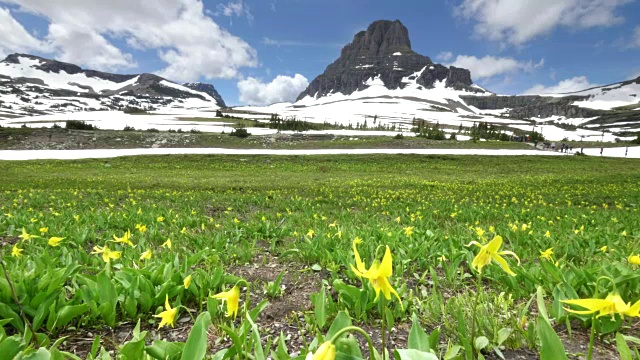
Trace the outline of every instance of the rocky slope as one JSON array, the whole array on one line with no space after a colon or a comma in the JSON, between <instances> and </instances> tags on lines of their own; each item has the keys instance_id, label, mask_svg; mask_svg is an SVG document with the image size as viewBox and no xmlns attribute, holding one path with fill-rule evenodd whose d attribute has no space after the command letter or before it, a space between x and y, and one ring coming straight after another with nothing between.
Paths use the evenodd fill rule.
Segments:
<instances>
[{"instance_id":1,"label":"rocky slope","mask_svg":"<svg viewBox=\"0 0 640 360\"><path fill-rule=\"evenodd\" d=\"M123 75L83 69L76 65L26 54L11 54L0 62L0 118L90 110L108 110L130 108L153 110L176 107L189 108L218 108L224 106L224 102L213 86L209 84L198 83L187 86L180 85L156 75L147 73Z\"/></svg>"},{"instance_id":2,"label":"rocky slope","mask_svg":"<svg viewBox=\"0 0 640 360\"><path fill-rule=\"evenodd\" d=\"M433 88L436 82L446 80L446 87L474 92L485 92L480 88L472 86L471 73L467 70L433 63L429 57L418 54L412 50L407 28L399 20L393 21L380 20L372 23L366 31L362 31L356 34L352 42L344 47L339 58L327 67L324 73L315 78L303 92L299 95L297 101L309 96L317 98L333 93L352 94L353 92L366 89L370 79L380 78L387 89L402 89L405 85L404 79L408 78L427 89Z\"/></svg>"}]
</instances>

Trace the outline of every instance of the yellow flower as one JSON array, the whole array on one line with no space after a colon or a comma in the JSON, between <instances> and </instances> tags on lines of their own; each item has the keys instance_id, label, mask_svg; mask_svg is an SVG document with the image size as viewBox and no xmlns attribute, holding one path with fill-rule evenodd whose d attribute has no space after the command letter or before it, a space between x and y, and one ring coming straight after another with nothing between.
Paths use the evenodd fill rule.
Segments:
<instances>
[{"instance_id":1,"label":"yellow flower","mask_svg":"<svg viewBox=\"0 0 640 360\"><path fill-rule=\"evenodd\" d=\"M165 218L161 216L157 217L157 222L163 222Z\"/></svg>"},{"instance_id":2,"label":"yellow flower","mask_svg":"<svg viewBox=\"0 0 640 360\"><path fill-rule=\"evenodd\" d=\"M403 306L400 298L398 294L389 282L388 278L392 276L393 271L392 264L392 257L390 249L387 245L386 250L382 260L382 262L375 260L369 269L365 271L360 271L365 268L365 264L359 259L359 255L356 250L354 252L356 256L356 267L351 266L352 269L357 276L369 279L376 293L376 297L374 301L378 299L381 291L387 300L391 300L391 293L400 301L401 306ZM355 249L355 242L354 240L354 251Z\"/></svg>"},{"instance_id":3,"label":"yellow flower","mask_svg":"<svg viewBox=\"0 0 640 360\"><path fill-rule=\"evenodd\" d=\"M604 253L606 253L608 249L608 246L604 245L606 246L601 247L600 250L601 251Z\"/></svg>"},{"instance_id":4,"label":"yellow flower","mask_svg":"<svg viewBox=\"0 0 640 360\"><path fill-rule=\"evenodd\" d=\"M315 233L315 231L311 229L310 229L306 235L308 237L314 237Z\"/></svg>"},{"instance_id":5,"label":"yellow flower","mask_svg":"<svg viewBox=\"0 0 640 360\"><path fill-rule=\"evenodd\" d=\"M553 261L552 257L553 253L553 248L548 248L548 249L544 251L540 251L540 258L546 259L552 261Z\"/></svg>"},{"instance_id":6,"label":"yellow flower","mask_svg":"<svg viewBox=\"0 0 640 360\"><path fill-rule=\"evenodd\" d=\"M140 233L142 233L146 232L147 228L146 225L136 224L135 227Z\"/></svg>"},{"instance_id":7,"label":"yellow flower","mask_svg":"<svg viewBox=\"0 0 640 360\"><path fill-rule=\"evenodd\" d=\"M414 231L414 227L405 227L403 230L406 236L411 237Z\"/></svg>"},{"instance_id":8,"label":"yellow flower","mask_svg":"<svg viewBox=\"0 0 640 360\"><path fill-rule=\"evenodd\" d=\"M172 240L168 239L161 245L164 248L165 247L169 249L171 249L172 245L171 241Z\"/></svg>"},{"instance_id":9,"label":"yellow flower","mask_svg":"<svg viewBox=\"0 0 640 360\"><path fill-rule=\"evenodd\" d=\"M95 245L93 249L94 251L90 253L93 254L101 254L104 262L110 262L110 259L117 259L121 257L121 252L119 251L112 251L105 245L104 247L96 246Z\"/></svg>"},{"instance_id":10,"label":"yellow flower","mask_svg":"<svg viewBox=\"0 0 640 360\"><path fill-rule=\"evenodd\" d=\"M599 312L598 317L610 315L613 318L617 313L622 317L627 316L636 317L640 317L640 301L636 302L632 307L629 303L625 303L618 293L611 293L604 299L597 299L593 298L589 299L561 300L564 304L575 305L588 310L574 310L565 308L566 311L578 314L591 314Z\"/></svg>"},{"instance_id":11,"label":"yellow flower","mask_svg":"<svg viewBox=\"0 0 640 360\"><path fill-rule=\"evenodd\" d=\"M161 321L159 325L158 329L162 328L165 325L171 325L171 327L174 327L175 318L177 314L177 308L171 308L171 307L168 300L168 295L166 295L165 306L166 310L157 315L153 316L156 317L161 318Z\"/></svg>"},{"instance_id":12,"label":"yellow flower","mask_svg":"<svg viewBox=\"0 0 640 360\"><path fill-rule=\"evenodd\" d=\"M15 257L19 257L23 256L22 253L24 250L17 247L17 244L14 244L12 248L12 256Z\"/></svg>"},{"instance_id":13,"label":"yellow flower","mask_svg":"<svg viewBox=\"0 0 640 360\"><path fill-rule=\"evenodd\" d=\"M28 241L36 238L40 238L40 236L34 235L32 235L26 232L26 230L23 226L21 235L17 236L20 238L24 241Z\"/></svg>"},{"instance_id":14,"label":"yellow flower","mask_svg":"<svg viewBox=\"0 0 640 360\"><path fill-rule=\"evenodd\" d=\"M41 234L42 235L43 235L48 232L48 227L41 227L39 230L39 231Z\"/></svg>"},{"instance_id":15,"label":"yellow flower","mask_svg":"<svg viewBox=\"0 0 640 360\"><path fill-rule=\"evenodd\" d=\"M132 247L135 245L130 241L130 237L131 235L129 230L127 230L122 237L113 236L116 243L121 243L126 244Z\"/></svg>"},{"instance_id":16,"label":"yellow flower","mask_svg":"<svg viewBox=\"0 0 640 360\"><path fill-rule=\"evenodd\" d=\"M51 247L56 247L60 245L60 242L65 238L61 237L51 237L48 241L48 245L53 246Z\"/></svg>"},{"instance_id":17,"label":"yellow flower","mask_svg":"<svg viewBox=\"0 0 640 360\"><path fill-rule=\"evenodd\" d=\"M477 227L476 226L475 231L478 237L483 237L483 236L485 232L485 230L479 227Z\"/></svg>"},{"instance_id":18,"label":"yellow flower","mask_svg":"<svg viewBox=\"0 0 640 360\"><path fill-rule=\"evenodd\" d=\"M152 255L152 254L151 250L146 250L148 251L143 252L140 257L140 258L138 259L143 260L151 259Z\"/></svg>"},{"instance_id":19,"label":"yellow flower","mask_svg":"<svg viewBox=\"0 0 640 360\"><path fill-rule=\"evenodd\" d=\"M187 231L186 227L183 227L180 232L183 234L185 234Z\"/></svg>"},{"instance_id":20,"label":"yellow flower","mask_svg":"<svg viewBox=\"0 0 640 360\"><path fill-rule=\"evenodd\" d=\"M336 356L336 347L331 341L327 341L320 345L315 354L311 352L307 353L305 360L334 360Z\"/></svg>"},{"instance_id":21,"label":"yellow flower","mask_svg":"<svg viewBox=\"0 0 640 360\"><path fill-rule=\"evenodd\" d=\"M213 296L214 298L223 300L227 302L227 312L226 316L229 317L233 316L235 318L237 315L240 292L237 286L234 286L231 290L219 293Z\"/></svg>"},{"instance_id":22,"label":"yellow flower","mask_svg":"<svg viewBox=\"0 0 640 360\"><path fill-rule=\"evenodd\" d=\"M507 262L501 255L510 255L515 257L519 265L520 261L516 254L510 251L499 251L503 241L502 236L495 236L487 245L483 245L475 241L470 242L467 246L474 245L480 247L480 251L474 259L472 263L472 267L481 273L483 267L489 264L493 260L507 273L512 276L516 275L510 268Z\"/></svg>"},{"instance_id":23,"label":"yellow flower","mask_svg":"<svg viewBox=\"0 0 640 360\"><path fill-rule=\"evenodd\" d=\"M356 267L353 267L352 263L350 265L355 274L367 272L366 271L366 266L364 262L362 261L359 253L357 249L357 245L362 243L362 239L358 237L356 237L353 241L352 245L353 247L354 254L356 263Z\"/></svg>"},{"instance_id":24,"label":"yellow flower","mask_svg":"<svg viewBox=\"0 0 640 360\"><path fill-rule=\"evenodd\" d=\"M545 234L545 237L550 238L551 236L551 235L549 230L547 230Z\"/></svg>"},{"instance_id":25,"label":"yellow flower","mask_svg":"<svg viewBox=\"0 0 640 360\"><path fill-rule=\"evenodd\" d=\"M495 233L495 227L493 226L489 226L489 232L494 233Z\"/></svg>"},{"instance_id":26,"label":"yellow flower","mask_svg":"<svg viewBox=\"0 0 640 360\"><path fill-rule=\"evenodd\" d=\"M192 281L192 275L188 275L183 281L184 288L187 289L189 288Z\"/></svg>"},{"instance_id":27,"label":"yellow flower","mask_svg":"<svg viewBox=\"0 0 640 360\"><path fill-rule=\"evenodd\" d=\"M631 264L636 265L640 265L640 255L630 255L628 258L628 262Z\"/></svg>"},{"instance_id":28,"label":"yellow flower","mask_svg":"<svg viewBox=\"0 0 640 360\"><path fill-rule=\"evenodd\" d=\"M241 221L235 217L234 217L233 221L235 224L239 224Z\"/></svg>"}]
</instances>

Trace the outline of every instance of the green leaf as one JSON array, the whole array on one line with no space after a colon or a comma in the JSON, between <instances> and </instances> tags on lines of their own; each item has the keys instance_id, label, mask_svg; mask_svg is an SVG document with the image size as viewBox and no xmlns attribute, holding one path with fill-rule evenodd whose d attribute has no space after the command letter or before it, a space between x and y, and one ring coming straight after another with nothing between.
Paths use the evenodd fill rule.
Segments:
<instances>
[{"instance_id":1,"label":"green leaf","mask_svg":"<svg viewBox=\"0 0 640 360\"><path fill-rule=\"evenodd\" d=\"M416 314L413 312L412 319L412 327L411 327L408 339L408 348L411 349L428 352L430 351L430 346L429 337L420 325Z\"/></svg>"},{"instance_id":2,"label":"green leaf","mask_svg":"<svg viewBox=\"0 0 640 360\"><path fill-rule=\"evenodd\" d=\"M445 352L444 360L451 360L457 357L457 356L461 349L461 346L459 345L454 345L449 348L448 349L446 353Z\"/></svg>"},{"instance_id":3,"label":"green leaf","mask_svg":"<svg viewBox=\"0 0 640 360\"><path fill-rule=\"evenodd\" d=\"M98 309L109 326L114 327L116 323L116 308L118 296L114 285L104 271L97 275L97 288L101 304Z\"/></svg>"},{"instance_id":4,"label":"green leaf","mask_svg":"<svg viewBox=\"0 0 640 360\"><path fill-rule=\"evenodd\" d=\"M413 349L397 349L394 351L395 359L398 360L438 360L437 356L431 353L421 351Z\"/></svg>"},{"instance_id":5,"label":"green leaf","mask_svg":"<svg viewBox=\"0 0 640 360\"><path fill-rule=\"evenodd\" d=\"M341 330L347 327L352 325L352 321L350 317L346 311L340 311L332 323L327 333L326 338L330 339Z\"/></svg>"},{"instance_id":6,"label":"green leaf","mask_svg":"<svg viewBox=\"0 0 640 360\"><path fill-rule=\"evenodd\" d=\"M347 355L356 359L361 359L363 358L361 350L357 340L353 335L350 334L345 337L342 337L335 342L337 352Z\"/></svg>"},{"instance_id":7,"label":"green leaf","mask_svg":"<svg viewBox=\"0 0 640 360\"><path fill-rule=\"evenodd\" d=\"M211 323L211 318L209 312L202 312L197 318L194 325L191 330L181 358L183 360L199 360L204 359L207 351L208 342L207 335L207 331Z\"/></svg>"},{"instance_id":8,"label":"green leaf","mask_svg":"<svg viewBox=\"0 0 640 360\"><path fill-rule=\"evenodd\" d=\"M540 340L540 360L568 360L563 343L551 326L547 319L540 315L539 315L537 320L536 327L538 337ZM542 314L542 309L540 309L540 314Z\"/></svg>"},{"instance_id":9,"label":"green leaf","mask_svg":"<svg viewBox=\"0 0 640 360\"><path fill-rule=\"evenodd\" d=\"M326 295L324 283L321 288L319 293L311 294L311 300L314 306L314 310L316 322L321 331L323 330L326 324L327 319L326 302Z\"/></svg>"},{"instance_id":10,"label":"green leaf","mask_svg":"<svg viewBox=\"0 0 640 360\"><path fill-rule=\"evenodd\" d=\"M285 337L282 331L278 339L278 345L276 351L271 351L271 355L274 360L290 360L291 356L289 355L287 347L285 341Z\"/></svg>"},{"instance_id":11,"label":"green leaf","mask_svg":"<svg viewBox=\"0 0 640 360\"><path fill-rule=\"evenodd\" d=\"M51 354L47 349L43 348L39 348L38 351L37 351L26 356L22 357L22 360L51 360Z\"/></svg>"},{"instance_id":12,"label":"green leaf","mask_svg":"<svg viewBox=\"0 0 640 360\"><path fill-rule=\"evenodd\" d=\"M24 331L24 324L20 316L9 307L9 305L0 302L0 318L7 319L11 319L11 325L20 332L23 333Z\"/></svg>"},{"instance_id":13,"label":"green leaf","mask_svg":"<svg viewBox=\"0 0 640 360\"><path fill-rule=\"evenodd\" d=\"M74 305L72 306L68 305L61 308L57 313L56 319L51 329L49 330L53 330L58 327L63 327L70 323L74 319L89 311L89 306L86 304L79 305Z\"/></svg>"},{"instance_id":14,"label":"green leaf","mask_svg":"<svg viewBox=\"0 0 640 360\"><path fill-rule=\"evenodd\" d=\"M178 342L168 342L161 340L155 340L151 346L147 346L145 349L148 355L157 360L164 360L173 358L182 353L185 344Z\"/></svg>"},{"instance_id":15,"label":"green leaf","mask_svg":"<svg viewBox=\"0 0 640 360\"><path fill-rule=\"evenodd\" d=\"M508 328L503 328L498 331L497 342L497 346L503 345L501 344L505 341L506 341L512 332L512 329Z\"/></svg>"},{"instance_id":16,"label":"green leaf","mask_svg":"<svg viewBox=\"0 0 640 360\"><path fill-rule=\"evenodd\" d=\"M318 272L316 271L321 271L322 269L322 267L318 264L313 264L311 268L312 270Z\"/></svg>"},{"instance_id":17,"label":"green leaf","mask_svg":"<svg viewBox=\"0 0 640 360\"><path fill-rule=\"evenodd\" d=\"M475 339L474 344L475 348L478 352L482 350L488 346L489 344L489 340L487 337L483 336L480 336Z\"/></svg>"},{"instance_id":18,"label":"green leaf","mask_svg":"<svg viewBox=\"0 0 640 360\"><path fill-rule=\"evenodd\" d=\"M439 344L440 338L440 329L438 328L436 329L434 329L429 336L429 341L430 349L437 349Z\"/></svg>"},{"instance_id":19,"label":"green leaf","mask_svg":"<svg viewBox=\"0 0 640 360\"><path fill-rule=\"evenodd\" d=\"M616 344L618 351L620 355L620 360L632 360L632 355L631 350L622 334L618 333L616 335Z\"/></svg>"},{"instance_id":20,"label":"green leaf","mask_svg":"<svg viewBox=\"0 0 640 360\"><path fill-rule=\"evenodd\" d=\"M21 350L24 344L23 345L22 339L18 336L12 336L4 339L0 344L0 354L7 359L13 359Z\"/></svg>"}]
</instances>

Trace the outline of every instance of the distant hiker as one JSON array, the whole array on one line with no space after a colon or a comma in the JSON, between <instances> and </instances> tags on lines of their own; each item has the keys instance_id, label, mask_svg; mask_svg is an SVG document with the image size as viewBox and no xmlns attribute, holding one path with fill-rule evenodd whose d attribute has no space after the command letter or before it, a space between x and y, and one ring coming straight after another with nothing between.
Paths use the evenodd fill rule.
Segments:
<instances>
[{"instance_id":1,"label":"distant hiker","mask_svg":"<svg viewBox=\"0 0 640 360\"><path fill-rule=\"evenodd\" d=\"M625 159L627 157L628 153L628 147L626 147L625 154Z\"/></svg>"},{"instance_id":2,"label":"distant hiker","mask_svg":"<svg viewBox=\"0 0 640 360\"><path fill-rule=\"evenodd\" d=\"M601 157L603 154L603 147L601 147L600 152Z\"/></svg>"}]
</instances>

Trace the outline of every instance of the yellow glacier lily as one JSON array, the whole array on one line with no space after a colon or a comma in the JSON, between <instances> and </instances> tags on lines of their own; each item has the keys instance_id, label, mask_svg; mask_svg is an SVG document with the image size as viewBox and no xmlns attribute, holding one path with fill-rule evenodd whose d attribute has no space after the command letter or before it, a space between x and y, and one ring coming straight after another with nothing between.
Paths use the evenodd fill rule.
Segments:
<instances>
[{"instance_id":1,"label":"yellow glacier lily","mask_svg":"<svg viewBox=\"0 0 640 360\"><path fill-rule=\"evenodd\" d=\"M640 255L630 255L628 258L628 262L631 264L636 265L640 265Z\"/></svg>"},{"instance_id":2,"label":"yellow glacier lily","mask_svg":"<svg viewBox=\"0 0 640 360\"><path fill-rule=\"evenodd\" d=\"M172 240L168 239L161 245L164 248L165 247L169 249L171 249L172 245L171 241Z\"/></svg>"},{"instance_id":3,"label":"yellow glacier lily","mask_svg":"<svg viewBox=\"0 0 640 360\"><path fill-rule=\"evenodd\" d=\"M213 296L213 298L220 299L227 302L227 312L226 316L229 317L233 316L235 318L237 315L239 304L239 300L240 292L238 287L234 286L231 290L225 291L220 293Z\"/></svg>"},{"instance_id":4,"label":"yellow glacier lily","mask_svg":"<svg viewBox=\"0 0 640 360\"><path fill-rule=\"evenodd\" d=\"M159 314L153 316L156 317L161 318L161 321L159 325L158 329L162 328L165 325L171 325L171 327L174 327L175 318L177 314L178 309L176 308L171 308L171 307L168 300L168 295L166 295L165 306L165 311L164 311Z\"/></svg>"},{"instance_id":5,"label":"yellow glacier lily","mask_svg":"<svg viewBox=\"0 0 640 360\"><path fill-rule=\"evenodd\" d=\"M40 236L34 235L27 233L25 228L23 226L21 235L17 236L20 238L24 241L28 241L37 238L41 237Z\"/></svg>"},{"instance_id":6,"label":"yellow glacier lily","mask_svg":"<svg viewBox=\"0 0 640 360\"><path fill-rule=\"evenodd\" d=\"M22 253L24 250L17 247L17 244L14 244L12 248L12 253L11 253L13 257L19 257L23 256Z\"/></svg>"},{"instance_id":7,"label":"yellow glacier lily","mask_svg":"<svg viewBox=\"0 0 640 360\"><path fill-rule=\"evenodd\" d=\"M546 259L552 261L554 260L552 259L553 253L553 248L549 248L544 251L540 251L540 258Z\"/></svg>"},{"instance_id":8,"label":"yellow glacier lily","mask_svg":"<svg viewBox=\"0 0 640 360\"><path fill-rule=\"evenodd\" d=\"M93 249L94 251L90 254L101 254L104 262L110 262L110 259L117 259L121 257L121 252L119 251L112 251L105 245L104 247L96 246L95 245Z\"/></svg>"},{"instance_id":9,"label":"yellow glacier lily","mask_svg":"<svg viewBox=\"0 0 640 360\"><path fill-rule=\"evenodd\" d=\"M354 248L356 256L356 267L351 266L352 269L357 276L368 279L373 287L376 293L375 301L377 301L381 292L382 292L386 300L391 300L391 294L395 295L403 308L403 305L399 295L391 285L388 278L392 276L393 271L392 264L392 257L390 249L387 245L386 250L381 263L376 259L367 271L360 271L366 267L363 262L359 259L359 255L355 247L356 243L354 240Z\"/></svg>"},{"instance_id":10,"label":"yellow glacier lily","mask_svg":"<svg viewBox=\"0 0 640 360\"><path fill-rule=\"evenodd\" d=\"M192 281L192 275L188 275L183 281L184 288L187 289L189 288Z\"/></svg>"},{"instance_id":11,"label":"yellow glacier lily","mask_svg":"<svg viewBox=\"0 0 640 360\"><path fill-rule=\"evenodd\" d=\"M146 251L142 253L139 259L142 260L147 260L152 258L152 251L150 250L146 250Z\"/></svg>"},{"instance_id":12,"label":"yellow glacier lily","mask_svg":"<svg viewBox=\"0 0 640 360\"><path fill-rule=\"evenodd\" d=\"M134 245L130 240L131 235L129 230L127 230L122 237L118 237L114 235L114 242L119 243L123 243L133 247Z\"/></svg>"},{"instance_id":13,"label":"yellow glacier lily","mask_svg":"<svg viewBox=\"0 0 640 360\"><path fill-rule=\"evenodd\" d=\"M487 265L493 260L508 274L512 276L516 275L510 268L508 264L502 255L510 255L515 257L519 265L520 260L516 254L510 251L499 251L499 250L503 242L502 236L495 236L487 245L483 245L475 241L470 242L467 246L475 245L479 247L480 251L473 260L472 264L472 268L477 270L478 272L482 272L482 268Z\"/></svg>"},{"instance_id":14,"label":"yellow glacier lily","mask_svg":"<svg viewBox=\"0 0 640 360\"><path fill-rule=\"evenodd\" d=\"M577 314L592 314L598 312L599 314L595 317L610 316L613 318L617 313L622 317L627 316L636 317L640 317L640 301L636 302L633 306L623 300L618 293L611 293L604 299L599 299L593 298L587 299L561 300L562 303L578 306L587 310L573 310L565 307L566 311Z\"/></svg>"},{"instance_id":15,"label":"yellow glacier lily","mask_svg":"<svg viewBox=\"0 0 640 360\"><path fill-rule=\"evenodd\" d=\"M336 347L331 341L327 341L320 345L315 354L311 352L307 353L305 360L334 360L336 356Z\"/></svg>"},{"instance_id":16,"label":"yellow glacier lily","mask_svg":"<svg viewBox=\"0 0 640 360\"><path fill-rule=\"evenodd\" d=\"M55 247L59 246L61 241L65 239L62 237L51 237L48 241L48 245Z\"/></svg>"}]
</instances>

